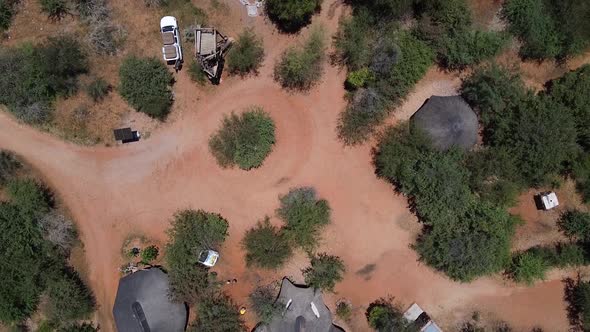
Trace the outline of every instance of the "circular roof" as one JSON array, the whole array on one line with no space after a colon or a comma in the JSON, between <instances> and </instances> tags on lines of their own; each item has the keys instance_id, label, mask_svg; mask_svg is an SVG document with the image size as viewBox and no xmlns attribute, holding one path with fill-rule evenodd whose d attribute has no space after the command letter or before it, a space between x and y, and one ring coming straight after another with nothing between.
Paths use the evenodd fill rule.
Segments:
<instances>
[{"instance_id":1,"label":"circular roof","mask_svg":"<svg viewBox=\"0 0 590 332\"><path fill-rule=\"evenodd\" d=\"M162 270L155 268L142 270L126 276L120 280L113 310L116 325L119 332L181 332L185 330L187 319L187 309L183 303L174 303L169 300L169 292L168 277Z\"/></svg>"},{"instance_id":2,"label":"circular roof","mask_svg":"<svg viewBox=\"0 0 590 332\"><path fill-rule=\"evenodd\" d=\"M412 128L418 128L429 136L434 146L442 150L446 150L454 146L467 150L474 146L477 141L479 126L477 115L460 96L450 96L446 97L436 96L431 96L423 105L411 118Z\"/></svg>"}]
</instances>

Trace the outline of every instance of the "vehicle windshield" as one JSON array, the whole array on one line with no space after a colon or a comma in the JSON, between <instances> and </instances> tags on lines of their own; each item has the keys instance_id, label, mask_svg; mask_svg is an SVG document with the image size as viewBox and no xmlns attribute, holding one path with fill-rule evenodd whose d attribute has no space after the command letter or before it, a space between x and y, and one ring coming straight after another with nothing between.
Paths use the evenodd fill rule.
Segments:
<instances>
[{"instance_id":1,"label":"vehicle windshield","mask_svg":"<svg viewBox=\"0 0 590 332\"><path fill-rule=\"evenodd\" d=\"M202 263L206 262L207 258L208 258L209 252L206 250L202 251L201 251L198 258L198 261Z\"/></svg>"},{"instance_id":2,"label":"vehicle windshield","mask_svg":"<svg viewBox=\"0 0 590 332\"><path fill-rule=\"evenodd\" d=\"M166 26L162 28L162 32L170 32L174 30L174 27L172 26Z\"/></svg>"}]
</instances>

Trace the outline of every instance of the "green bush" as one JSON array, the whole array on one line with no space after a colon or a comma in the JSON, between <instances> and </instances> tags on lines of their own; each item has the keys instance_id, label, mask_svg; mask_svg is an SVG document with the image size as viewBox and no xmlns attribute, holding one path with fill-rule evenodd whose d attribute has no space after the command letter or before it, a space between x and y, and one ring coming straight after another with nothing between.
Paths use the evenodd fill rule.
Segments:
<instances>
[{"instance_id":1,"label":"green bush","mask_svg":"<svg viewBox=\"0 0 590 332\"><path fill-rule=\"evenodd\" d=\"M154 245L152 245L143 249L141 253L142 262L149 263L153 261L158 258L159 251L158 247Z\"/></svg>"},{"instance_id":2,"label":"green bush","mask_svg":"<svg viewBox=\"0 0 590 332\"><path fill-rule=\"evenodd\" d=\"M110 84L107 83L104 79L100 78L96 78L88 85L86 91L88 95L92 98L94 102L99 102L103 100L106 95L110 92L111 88Z\"/></svg>"},{"instance_id":3,"label":"green bush","mask_svg":"<svg viewBox=\"0 0 590 332\"><path fill-rule=\"evenodd\" d=\"M495 32L470 30L464 32L458 33L451 37L447 36L443 37L440 41L440 50L438 54L439 62L443 67L453 69L462 69L469 65L475 64L499 54L506 44L508 40L505 35Z\"/></svg>"},{"instance_id":4,"label":"green bush","mask_svg":"<svg viewBox=\"0 0 590 332\"><path fill-rule=\"evenodd\" d=\"M298 90L308 90L321 79L323 63L325 56L325 35L319 27L312 30L310 35L302 47L292 47L286 50L274 67L274 77L284 88ZM267 5L271 1L266 1Z\"/></svg>"},{"instance_id":5,"label":"green bush","mask_svg":"<svg viewBox=\"0 0 590 332\"><path fill-rule=\"evenodd\" d=\"M262 39L257 36L251 29L245 29L239 36L227 55L227 59L228 69L230 73L244 75L252 72L256 73L264 58L264 51Z\"/></svg>"},{"instance_id":6,"label":"green bush","mask_svg":"<svg viewBox=\"0 0 590 332\"><path fill-rule=\"evenodd\" d=\"M557 247L557 259L555 265L559 267L571 267L580 266L584 265L588 261L586 251L583 246L577 243L573 243L571 244L562 244Z\"/></svg>"},{"instance_id":7,"label":"green bush","mask_svg":"<svg viewBox=\"0 0 590 332\"><path fill-rule=\"evenodd\" d=\"M286 32L296 32L304 26L309 24L312 15L316 12L320 10L322 0L269 0L265 2L265 10L271 20L276 23L279 29Z\"/></svg>"},{"instance_id":8,"label":"green bush","mask_svg":"<svg viewBox=\"0 0 590 332\"><path fill-rule=\"evenodd\" d=\"M94 325L90 323L78 323L59 329L58 332L97 332L100 330L96 327L94 327Z\"/></svg>"},{"instance_id":9,"label":"green bush","mask_svg":"<svg viewBox=\"0 0 590 332\"><path fill-rule=\"evenodd\" d=\"M91 293L82 282L77 274L64 274L58 279L48 281L47 291L48 299L47 307L45 311L49 320L61 324L65 322L84 319L88 319L94 310L94 300Z\"/></svg>"},{"instance_id":10,"label":"green bush","mask_svg":"<svg viewBox=\"0 0 590 332\"><path fill-rule=\"evenodd\" d=\"M261 268L276 269L282 266L292 255L292 249L289 242L281 231L275 226L271 225L268 217L262 222L258 222L256 227L249 229L246 233L242 242L243 246L246 251L246 262L247 266L256 266Z\"/></svg>"},{"instance_id":11,"label":"green bush","mask_svg":"<svg viewBox=\"0 0 590 332\"><path fill-rule=\"evenodd\" d=\"M543 0L511 0L505 2L503 12L510 24L509 31L521 39L523 44L520 51L521 55L525 58L539 59L560 57L564 58L581 53L590 45L590 24L587 19L590 14L590 4L583 0L568 0L559 2Z\"/></svg>"},{"instance_id":12,"label":"green bush","mask_svg":"<svg viewBox=\"0 0 590 332\"><path fill-rule=\"evenodd\" d=\"M571 238L576 238L582 240L590 240L590 213L577 210L571 210L563 213L560 218L558 222L559 229L567 236Z\"/></svg>"},{"instance_id":13,"label":"green bush","mask_svg":"<svg viewBox=\"0 0 590 332\"><path fill-rule=\"evenodd\" d=\"M321 253L311 258L311 265L302 271L304 278L306 284L317 289L333 292L336 283L342 280L346 269L343 261L337 256L329 255L325 253Z\"/></svg>"},{"instance_id":14,"label":"green bush","mask_svg":"<svg viewBox=\"0 0 590 332\"><path fill-rule=\"evenodd\" d=\"M202 298L197 305L197 320L189 327L188 332L195 332L205 331L216 332L225 332L229 331L236 332L244 332L248 331L245 323L239 313L239 309L229 296L222 294L215 294L213 295Z\"/></svg>"},{"instance_id":15,"label":"green bush","mask_svg":"<svg viewBox=\"0 0 590 332\"><path fill-rule=\"evenodd\" d=\"M206 74L203 70L201 65L198 61L194 60L191 60L188 70L189 77L190 77L192 81L197 83L201 85L204 85L208 80L208 78Z\"/></svg>"},{"instance_id":16,"label":"green bush","mask_svg":"<svg viewBox=\"0 0 590 332\"><path fill-rule=\"evenodd\" d=\"M162 62L155 58L137 58L132 56L125 59L121 65L119 72L120 81L119 91L121 95L128 103L139 111L147 114L155 118L163 119L168 113L172 103L172 94L170 86L173 80L172 74L168 70Z\"/></svg>"},{"instance_id":17,"label":"green bush","mask_svg":"<svg viewBox=\"0 0 590 332\"><path fill-rule=\"evenodd\" d=\"M388 331L411 332L418 332L419 328L414 324L403 317L403 314L399 307L393 305L391 297L390 299L380 298L370 304L365 314L370 327L378 331Z\"/></svg>"},{"instance_id":18,"label":"green bush","mask_svg":"<svg viewBox=\"0 0 590 332\"><path fill-rule=\"evenodd\" d=\"M50 18L58 20L62 18L67 15L69 11L68 4L66 0L38 0L42 11L46 13Z\"/></svg>"},{"instance_id":19,"label":"green bush","mask_svg":"<svg viewBox=\"0 0 590 332\"><path fill-rule=\"evenodd\" d=\"M13 17L15 13L15 8L19 1L20 0L0 0L0 32L7 30L10 26Z\"/></svg>"},{"instance_id":20,"label":"green bush","mask_svg":"<svg viewBox=\"0 0 590 332\"><path fill-rule=\"evenodd\" d=\"M285 195L280 197L280 206L277 210L277 214L285 223L283 229L284 235L296 245L308 251L313 250L317 245L320 238L320 233L323 227L330 223L330 207L326 200L317 198L315 189L308 187L293 188Z\"/></svg>"},{"instance_id":21,"label":"green bush","mask_svg":"<svg viewBox=\"0 0 590 332\"><path fill-rule=\"evenodd\" d=\"M339 28L337 33L334 38L334 44L338 62L346 65L350 71L358 70L369 65L372 54L373 45L376 38L373 29L373 19L367 10L356 11L352 17L342 19L339 23Z\"/></svg>"},{"instance_id":22,"label":"green bush","mask_svg":"<svg viewBox=\"0 0 590 332\"><path fill-rule=\"evenodd\" d=\"M13 179L7 183L6 189L13 205L18 207L20 212L27 217L36 218L41 216L49 212L49 202L46 194L39 184L32 180L28 179Z\"/></svg>"},{"instance_id":23,"label":"green bush","mask_svg":"<svg viewBox=\"0 0 590 332\"><path fill-rule=\"evenodd\" d=\"M270 323L274 317L281 314L284 304L276 301L277 296L277 292L275 288L270 285L264 286L257 286L252 292L249 296L249 299L253 309L257 316L260 321L266 323Z\"/></svg>"},{"instance_id":24,"label":"green bush","mask_svg":"<svg viewBox=\"0 0 590 332\"><path fill-rule=\"evenodd\" d=\"M580 319L584 330L590 329L590 282L579 281L575 286L573 290L573 305L577 311L577 315Z\"/></svg>"},{"instance_id":25,"label":"green bush","mask_svg":"<svg viewBox=\"0 0 590 332\"><path fill-rule=\"evenodd\" d=\"M0 104L3 104L21 120L32 123L47 121L51 116L52 110L48 105L58 96L67 97L77 90L77 75L87 72L88 66L86 55L81 49L80 45L76 40L66 36L50 38L43 44L34 46L28 45L16 48L3 48L0 52L0 72L5 74L0 76L0 88L3 92L0 96Z\"/></svg>"},{"instance_id":26,"label":"green bush","mask_svg":"<svg viewBox=\"0 0 590 332\"><path fill-rule=\"evenodd\" d=\"M14 176L14 175L22 166L22 165L14 154L10 152L0 150L0 185L3 185Z\"/></svg>"},{"instance_id":27,"label":"green bush","mask_svg":"<svg viewBox=\"0 0 590 332\"><path fill-rule=\"evenodd\" d=\"M221 167L232 167L236 165L242 169L247 170L261 166L264 160L270 153L275 142L275 128L274 123L271 117L259 107L252 107L251 109L239 115L232 113L224 118L222 125L216 134L211 136L209 143L209 148Z\"/></svg>"},{"instance_id":28,"label":"green bush","mask_svg":"<svg viewBox=\"0 0 590 332\"><path fill-rule=\"evenodd\" d=\"M168 272L170 280L170 288L171 296L177 301L194 304L209 287L211 278L207 268L197 262L199 251L207 249L215 249L223 243L228 234L228 222L220 215L199 210L184 210L175 214L171 227L167 232L169 240L166 246L166 259L168 266Z\"/></svg>"},{"instance_id":29,"label":"green bush","mask_svg":"<svg viewBox=\"0 0 590 332\"><path fill-rule=\"evenodd\" d=\"M531 285L538 280L544 280L545 276L548 266L545 260L541 257L533 254L529 252L525 252L517 256L513 262L512 271L514 279L518 282L522 282Z\"/></svg>"},{"instance_id":30,"label":"green bush","mask_svg":"<svg viewBox=\"0 0 590 332\"><path fill-rule=\"evenodd\" d=\"M336 305L336 315L341 319L348 322L351 319L352 315L352 307L348 302L340 300Z\"/></svg>"},{"instance_id":31,"label":"green bush","mask_svg":"<svg viewBox=\"0 0 590 332\"><path fill-rule=\"evenodd\" d=\"M349 88L356 89L364 87L373 79L373 73L366 67L365 67L358 70L354 71L348 73L347 78L345 83Z\"/></svg>"}]
</instances>

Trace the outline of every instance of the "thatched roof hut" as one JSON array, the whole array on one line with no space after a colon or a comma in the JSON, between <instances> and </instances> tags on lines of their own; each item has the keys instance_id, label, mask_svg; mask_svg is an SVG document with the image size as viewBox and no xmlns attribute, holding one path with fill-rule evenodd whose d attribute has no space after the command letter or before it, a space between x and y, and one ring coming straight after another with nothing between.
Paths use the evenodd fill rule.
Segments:
<instances>
[{"instance_id":1,"label":"thatched roof hut","mask_svg":"<svg viewBox=\"0 0 590 332\"><path fill-rule=\"evenodd\" d=\"M185 330L187 319L187 310L184 304L171 302L169 298L169 285L168 277L162 270L155 268L139 271L124 277L120 280L113 310L116 325L119 332L181 332Z\"/></svg>"},{"instance_id":2,"label":"thatched roof hut","mask_svg":"<svg viewBox=\"0 0 590 332\"><path fill-rule=\"evenodd\" d=\"M474 146L477 142L479 125L477 115L460 96L431 96L411 118L412 129L418 129L425 133L436 147L442 150L446 150L453 146L467 150Z\"/></svg>"},{"instance_id":3,"label":"thatched roof hut","mask_svg":"<svg viewBox=\"0 0 590 332\"><path fill-rule=\"evenodd\" d=\"M280 293L277 300L284 307L282 315L278 315L268 324L261 324L256 327L254 332L342 332L344 331L332 323L332 316L329 310L323 302L321 291L308 287L301 287L294 284L286 278L284 278L281 285Z\"/></svg>"}]
</instances>

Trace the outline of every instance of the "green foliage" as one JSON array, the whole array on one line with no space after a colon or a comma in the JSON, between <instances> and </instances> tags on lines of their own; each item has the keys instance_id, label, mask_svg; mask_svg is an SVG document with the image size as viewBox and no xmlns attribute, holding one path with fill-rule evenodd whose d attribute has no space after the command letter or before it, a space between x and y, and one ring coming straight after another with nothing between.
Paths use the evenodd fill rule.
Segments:
<instances>
[{"instance_id":1,"label":"green foliage","mask_svg":"<svg viewBox=\"0 0 590 332\"><path fill-rule=\"evenodd\" d=\"M428 226L414 247L427 264L443 271L453 279L464 281L469 281L480 276L500 271L510 260L509 248L512 235L514 231L514 220L504 211L485 201L478 200L472 193L468 185L470 175L463 163L463 155L455 150L440 152L433 149L426 138L417 130L410 131L407 125L403 123L389 130L383 135L375 152L375 165L379 176L387 179L396 185L397 189L408 196L412 207L422 222Z\"/></svg>"},{"instance_id":2,"label":"green foliage","mask_svg":"<svg viewBox=\"0 0 590 332\"><path fill-rule=\"evenodd\" d=\"M320 10L322 0L269 0L265 2L265 10L271 20L276 23L279 29L285 32L296 32L304 26L309 24L312 15L316 12Z\"/></svg>"},{"instance_id":3,"label":"green foliage","mask_svg":"<svg viewBox=\"0 0 590 332\"><path fill-rule=\"evenodd\" d=\"M465 67L496 55L504 46L507 40L503 35L495 32L488 32L473 30L470 10L465 0L424 0L416 2L417 14L419 21L415 33L421 39L427 42L436 50L439 63L444 67L453 69Z\"/></svg>"},{"instance_id":4,"label":"green foliage","mask_svg":"<svg viewBox=\"0 0 590 332\"><path fill-rule=\"evenodd\" d=\"M96 78L89 84L86 89L86 93L92 98L94 102L99 102L103 100L106 95L110 92L111 88L110 84L107 83L104 79L100 78Z\"/></svg>"},{"instance_id":5,"label":"green foliage","mask_svg":"<svg viewBox=\"0 0 590 332\"><path fill-rule=\"evenodd\" d=\"M563 213L560 218L558 222L559 229L567 236L571 238L576 238L582 240L590 240L590 213L577 210L571 210Z\"/></svg>"},{"instance_id":6,"label":"green foliage","mask_svg":"<svg viewBox=\"0 0 590 332\"><path fill-rule=\"evenodd\" d=\"M381 332L391 331L408 332L416 332L420 330L411 322L405 319L401 310L396 306L394 306L391 299L380 298L369 305L369 306L365 314L370 327Z\"/></svg>"},{"instance_id":7,"label":"green foliage","mask_svg":"<svg viewBox=\"0 0 590 332\"><path fill-rule=\"evenodd\" d=\"M156 118L163 119L168 113L172 103L172 94L170 89L170 85L173 80L172 75L161 61L155 58L139 58L131 56L125 59L121 65L119 72L120 81L119 91L121 95L128 103L139 111Z\"/></svg>"},{"instance_id":8,"label":"green foliage","mask_svg":"<svg viewBox=\"0 0 590 332\"><path fill-rule=\"evenodd\" d=\"M169 241L166 247L166 260L168 264L171 296L177 301L194 304L207 289L210 284L210 277L207 268L197 262L199 251L206 249L214 249L222 244L228 234L228 222L220 215L199 210L184 210L175 214L172 226L168 231Z\"/></svg>"},{"instance_id":9,"label":"green foliage","mask_svg":"<svg viewBox=\"0 0 590 332\"><path fill-rule=\"evenodd\" d=\"M348 322L351 319L352 315L352 307L348 302L344 301L338 301L336 305L336 315L341 319Z\"/></svg>"},{"instance_id":10,"label":"green foliage","mask_svg":"<svg viewBox=\"0 0 590 332\"><path fill-rule=\"evenodd\" d=\"M232 167L236 165L242 169L247 170L261 166L264 160L271 151L275 141L275 128L274 123L271 117L259 107L252 107L251 109L239 115L233 113L229 116L225 117L221 126L217 133L211 136L209 143L209 147L212 153L222 167Z\"/></svg>"},{"instance_id":11,"label":"green foliage","mask_svg":"<svg viewBox=\"0 0 590 332\"><path fill-rule=\"evenodd\" d=\"M336 283L342 280L346 269L343 261L337 256L329 255L325 253L321 253L311 258L311 265L302 271L306 284L317 289L333 292Z\"/></svg>"},{"instance_id":12,"label":"green foliage","mask_svg":"<svg viewBox=\"0 0 590 332\"><path fill-rule=\"evenodd\" d=\"M14 154L10 152L0 150L0 185L3 185L14 176L14 174L23 166L18 160Z\"/></svg>"},{"instance_id":13,"label":"green foliage","mask_svg":"<svg viewBox=\"0 0 590 332\"><path fill-rule=\"evenodd\" d=\"M48 282L47 293L49 300L45 311L49 320L58 323L70 321L85 319L89 318L94 309L94 300L90 291L82 282L77 274L63 273L59 279L53 279Z\"/></svg>"},{"instance_id":14,"label":"green foliage","mask_svg":"<svg viewBox=\"0 0 590 332\"><path fill-rule=\"evenodd\" d=\"M255 266L270 269L276 269L282 266L292 255L292 249L288 240L284 235L282 231L275 226L271 225L268 216L262 221L257 223L256 227L249 229L246 233L242 242L243 246L246 251L246 263L248 267Z\"/></svg>"},{"instance_id":15,"label":"green foliage","mask_svg":"<svg viewBox=\"0 0 590 332\"><path fill-rule=\"evenodd\" d=\"M63 37L50 38L43 44L35 46L27 45L16 48L4 48L0 50L0 73L0 88L3 92L0 96L0 104L3 104L20 119L29 123L39 123L47 121L52 115L51 109L48 105L58 96L67 96L73 93L77 88L77 75L87 72L88 66L87 59L78 42L70 37L62 36Z\"/></svg>"},{"instance_id":16,"label":"green foliage","mask_svg":"<svg viewBox=\"0 0 590 332\"><path fill-rule=\"evenodd\" d=\"M16 10L16 6L20 0L0 0L0 32L7 30L10 26L11 22Z\"/></svg>"},{"instance_id":17,"label":"green foliage","mask_svg":"<svg viewBox=\"0 0 590 332\"><path fill-rule=\"evenodd\" d=\"M51 19L59 20L60 19L67 15L69 11L68 4L66 0L38 0L42 11L46 13Z\"/></svg>"},{"instance_id":18,"label":"green foliage","mask_svg":"<svg viewBox=\"0 0 590 332\"><path fill-rule=\"evenodd\" d=\"M523 44L520 51L524 58L542 59L558 57L563 58L583 52L590 44L590 24L587 19L590 14L590 5L587 1L581 0L552 1L544 0L511 0L504 3L504 14L510 24L510 32L519 37Z\"/></svg>"},{"instance_id":19,"label":"green foliage","mask_svg":"<svg viewBox=\"0 0 590 332\"><path fill-rule=\"evenodd\" d=\"M353 89L357 89L366 86L373 78L373 74L367 66L358 70L354 71L348 73L347 78L345 83L349 87Z\"/></svg>"},{"instance_id":20,"label":"green foliage","mask_svg":"<svg viewBox=\"0 0 590 332\"><path fill-rule=\"evenodd\" d=\"M372 32L373 23L373 19L368 11L364 10L359 10L351 18L344 18L340 20L338 31L334 38L334 44L336 51L337 61L346 65L350 71L358 70L369 65L372 54L373 45L375 42L375 38Z\"/></svg>"},{"instance_id":21,"label":"green foliage","mask_svg":"<svg viewBox=\"0 0 590 332\"><path fill-rule=\"evenodd\" d=\"M78 323L60 329L58 332L97 332L100 330L96 327L94 327L94 325L90 323Z\"/></svg>"},{"instance_id":22,"label":"green foliage","mask_svg":"<svg viewBox=\"0 0 590 332\"><path fill-rule=\"evenodd\" d=\"M274 68L274 77L284 88L288 89L304 91L309 89L320 80L323 69L323 63L325 56L325 37L323 31L318 27L314 28L302 47L292 47L287 49L276 64ZM273 1L266 1L267 6Z\"/></svg>"},{"instance_id":23,"label":"green foliage","mask_svg":"<svg viewBox=\"0 0 590 332\"><path fill-rule=\"evenodd\" d=\"M583 328L586 330L590 329L590 282L584 282L580 281L575 287L573 291L573 304L576 308L580 317Z\"/></svg>"},{"instance_id":24,"label":"green foliage","mask_svg":"<svg viewBox=\"0 0 590 332\"><path fill-rule=\"evenodd\" d=\"M264 51L262 39L257 36L252 29L245 29L239 36L227 55L227 64L230 73L244 75L252 72L256 73L264 58Z\"/></svg>"},{"instance_id":25,"label":"green foliage","mask_svg":"<svg viewBox=\"0 0 590 332\"><path fill-rule=\"evenodd\" d=\"M21 214L27 217L36 218L41 216L49 212L49 203L46 195L41 187L35 181L28 179L14 179L9 181L6 187L7 191L12 203L17 206Z\"/></svg>"},{"instance_id":26,"label":"green foliage","mask_svg":"<svg viewBox=\"0 0 590 332\"><path fill-rule=\"evenodd\" d=\"M529 252L526 252L519 255L514 259L512 269L514 279L518 282L523 282L531 286L535 281L540 280L544 280L546 272L548 267L545 261L542 257L535 255Z\"/></svg>"},{"instance_id":27,"label":"green foliage","mask_svg":"<svg viewBox=\"0 0 590 332\"><path fill-rule=\"evenodd\" d=\"M230 331L235 332L246 332L247 330L245 323L239 313L237 305L232 301L230 297L224 294L216 294L202 298L197 305L197 320L189 327L189 331L194 332L204 331L217 332L226 332Z\"/></svg>"},{"instance_id":28,"label":"green foliage","mask_svg":"<svg viewBox=\"0 0 590 332\"><path fill-rule=\"evenodd\" d=\"M283 229L284 235L296 245L308 251L312 250L317 246L322 228L330 222L330 207L326 200L317 198L315 189L308 187L293 188L285 195L280 197L280 206L277 210L277 214L285 223Z\"/></svg>"},{"instance_id":29,"label":"green foliage","mask_svg":"<svg viewBox=\"0 0 590 332\"><path fill-rule=\"evenodd\" d=\"M350 99L348 107L342 114L338 125L339 137L347 144L357 144L367 139L377 125L384 119L391 107L397 106L423 76L432 63L433 55L432 50L423 42L417 39L409 33L404 31L390 30L375 44L369 66L374 75L374 79L368 83L366 89L358 89Z\"/></svg>"},{"instance_id":30,"label":"green foliage","mask_svg":"<svg viewBox=\"0 0 590 332\"><path fill-rule=\"evenodd\" d=\"M153 261L158 258L159 251L158 247L154 245L152 245L143 249L141 253L142 262L148 263Z\"/></svg>"},{"instance_id":31,"label":"green foliage","mask_svg":"<svg viewBox=\"0 0 590 332\"><path fill-rule=\"evenodd\" d=\"M188 70L189 77L190 77L192 81L197 83L201 85L204 85L208 80L208 78L206 74L203 70L201 65L198 61L194 60L191 60L190 63Z\"/></svg>"},{"instance_id":32,"label":"green foliage","mask_svg":"<svg viewBox=\"0 0 590 332\"><path fill-rule=\"evenodd\" d=\"M252 292L249 296L250 303L252 304L252 307L258 318L260 322L269 323L276 316L281 314L284 304L276 301L277 296L277 292L275 288L270 285L263 286L257 286Z\"/></svg>"}]
</instances>

